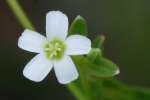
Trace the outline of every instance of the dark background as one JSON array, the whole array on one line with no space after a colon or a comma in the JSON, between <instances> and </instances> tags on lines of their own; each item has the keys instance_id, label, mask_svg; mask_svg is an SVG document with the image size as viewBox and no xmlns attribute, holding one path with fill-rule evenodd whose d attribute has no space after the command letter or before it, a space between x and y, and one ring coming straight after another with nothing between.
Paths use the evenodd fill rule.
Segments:
<instances>
[{"instance_id":1,"label":"dark background","mask_svg":"<svg viewBox=\"0 0 150 100\"><path fill-rule=\"evenodd\" d=\"M118 78L123 82L129 85L145 87L150 87L150 24L150 0L20 0L20 3L35 26L39 33L45 33L45 15L48 11L53 10L60 10L67 14L69 18L70 22L79 14L84 17L87 21L89 29L90 39L100 34L104 34L106 36L105 47L105 56L112 60L120 66L121 72ZM28 80L23 77L22 72L25 65L34 55L18 48L17 45L18 38L24 29L23 29L18 21L6 4L5 0L1 0L0 3L0 100L63 100L74 100L73 97L65 87L64 85L60 85L56 80L55 76L53 72L41 83L35 83Z\"/></svg>"}]
</instances>

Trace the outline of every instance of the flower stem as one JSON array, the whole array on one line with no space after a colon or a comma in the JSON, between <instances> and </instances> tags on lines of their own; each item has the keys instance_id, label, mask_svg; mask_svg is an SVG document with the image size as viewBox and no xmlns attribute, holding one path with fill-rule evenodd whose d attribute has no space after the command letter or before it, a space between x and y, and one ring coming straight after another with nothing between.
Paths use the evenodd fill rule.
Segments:
<instances>
[{"instance_id":1,"label":"flower stem","mask_svg":"<svg viewBox=\"0 0 150 100\"><path fill-rule=\"evenodd\" d=\"M20 5L17 0L6 0L7 3L10 8L13 12L16 17L19 21L23 28L27 28L33 30L35 30L35 27L33 26L31 22L26 15L25 11L24 11ZM78 100L85 100L83 95L82 95L81 91L79 91L75 85L71 84L69 85L67 85L67 87L74 95Z\"/></svg>"},{"instance_id":2,"label":"flower stem","mask_svg":"<svg viewBox=\"0 0 150 100\"><path fill-rule=\"evenodd\" d=\"M6 0L7 3L10 8L13 12L14 14L21 24L23 28L27 28L33 30L35 30L34 26L32 24L29 20L24 11L20 5L17 0Z\"/></svg>"}]
</instances>

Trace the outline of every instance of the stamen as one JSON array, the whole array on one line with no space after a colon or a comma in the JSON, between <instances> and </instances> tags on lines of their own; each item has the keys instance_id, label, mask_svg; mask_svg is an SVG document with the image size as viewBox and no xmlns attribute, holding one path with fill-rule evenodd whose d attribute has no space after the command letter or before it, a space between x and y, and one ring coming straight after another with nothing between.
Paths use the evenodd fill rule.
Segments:
<instances>
[{"instance_id":1,"label":"stamen","mask_svg":"<svg viewBox=\"0 0 150 100\"><path fill-rule=\"evenodd\" d=\"M61 59L66 49L66 46L63 41L58 40L54 40L52 41L51 41L45 44L44 49L45 54L48 59L51 60L57 60Z\"/></svg>"},{"instance_id":2,"label":"stamen","mask_svg":"<svg viewBox=\"0 0 150 100\"><path fill-rule=\"evenodd\" d=\"M57 48L58 51L61 51L61 48Z\"/></svg>"}]
</instances>

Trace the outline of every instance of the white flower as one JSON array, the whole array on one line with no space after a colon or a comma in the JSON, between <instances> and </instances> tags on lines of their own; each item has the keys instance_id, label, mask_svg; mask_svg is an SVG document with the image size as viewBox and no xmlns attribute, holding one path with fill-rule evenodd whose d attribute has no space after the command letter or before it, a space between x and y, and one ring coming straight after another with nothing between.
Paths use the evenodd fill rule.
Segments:
<instances>
[{"instance_id":1,"label":"white flower","mask_svg":"<svg viewBox=\"0 0 150 100\"><path fill-rule=\"evenodd\" d=\"M46 16L46 34L47 38L38 33L27 29L23 32L18 41L18 46L23 49L31 52L38 53L25 67L23 71L23 75L27 78L33 81L38 82L42 81L49 73L53 67L58 81L62 84L66 84L69 83L78 78L78 73L74 63L73 62L70 56L71 55L81 55L88 54L91 49L91 41L87 38L83 36L79 35L72 35L67 38L68 26L68 18L66 15L59 11L50 11Z\"/></svg>"}]
</instances>

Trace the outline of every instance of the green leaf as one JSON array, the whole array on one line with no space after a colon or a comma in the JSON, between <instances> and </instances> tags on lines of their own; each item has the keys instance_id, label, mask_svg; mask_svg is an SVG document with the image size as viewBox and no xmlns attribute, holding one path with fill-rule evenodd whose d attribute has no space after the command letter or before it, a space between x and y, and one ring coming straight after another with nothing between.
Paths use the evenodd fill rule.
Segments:
<instances>
[{"instance_id":1,"label":"green leaf","mask_svg":"<svg viewBox=\"0 0 150 100\"><path fill-rule=\"evenodd\" d=\"M84 74L82 73L84 75L86 74L98 77L111 77L117 74L119 70L118 66L109 60L102 57L95 57L97 58L93 61L90 59L86 57L82 56L78 57L73 57L77 59L72 59L74 60L76 65L81 68L84 69Z\"/></svg>"},{"instance_id":2,"label":"green leaf","mask_svg":"<svg viewBox=\"0 0 150 100\"><path fill-rule=\"evenodd\" d=\"M91 63L93 63L93 66L88 67L89 69L89 73L95 76L102 77L111 77L119 73L119 69L118 66L111 61L105 58L101 57L98 56L93 62L90 62L91 61L89 58L89 62Z\"/></svg>"},{"instance_id":3,"label":"green leaf","mask_svg":"<svg viewBox=\"0 0 150 100\"><path fill-rule=\"evenodd\" d=\"M103 84L102 82L103 86L103 91L102 89L103 93L103 98L104 96L103 100L150 100L150 91L146 90L148 89L137 88L129 86L127 86L120 82L116 80L112 79L103 79Z\"/></svg>"},{"instance_id":4,"label":"green leaf","mask_svg":"<svg viewBox=\"0 0 150 100\"><path fill-rule=\"evenodd\" d=\"M78 15L74 20L71 25L69 31L68 35L69 34L70 35L74 34L78 34L86 36L88 35L88 31L86 22L83 17L82 17Z\"/></svg>"}]
</instances>

